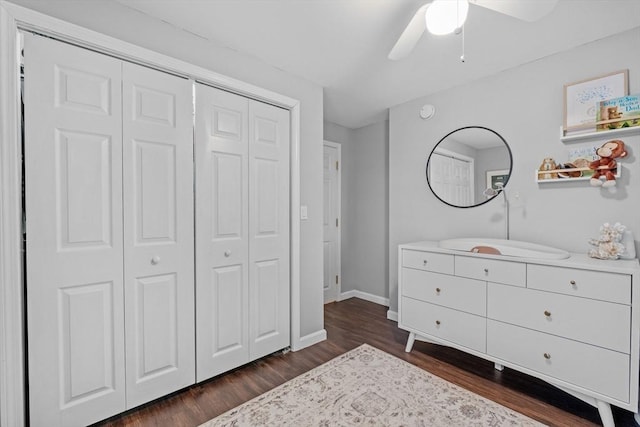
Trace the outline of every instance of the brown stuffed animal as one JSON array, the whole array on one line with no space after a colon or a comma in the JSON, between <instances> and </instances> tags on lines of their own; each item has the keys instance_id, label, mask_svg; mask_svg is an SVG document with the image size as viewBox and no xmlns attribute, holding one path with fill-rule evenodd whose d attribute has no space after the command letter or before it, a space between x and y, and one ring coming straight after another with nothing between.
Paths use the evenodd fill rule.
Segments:
<instances>
[{"instance_id":1,"label":"brown stuffed animal","mask_svg":"<svg viewBox=\"0 0 640 427\"><path fill-rule=\"evenodd\" d=\"M624 142L620 140L612 140L605 143L599 148L596 150L596 154L601 157L601 158L590 163L589 168L595 171L589 183L593 186L611 187L616 185L616 180L615 176L617 171L617 163L615 159L625 157L627 154L625 147ZM604 183L599 177L605 177Z\"/></svg>"},{"instance_id":2,"label":"brown stuffed animal","mask_svg":"<svg viewBox=\"0 0 640 427\"><path fill-rule=\"evenodd\" d=\"M617 106L615 107L609 107L608 110L608 119L616 119L620 118L623 114L623 113L618 111L618 107Z\"/></svg>"},{"instance_id":3,"label":"brown stuffed animal","mask_svg":"<svg viewBox=\"0 0 640 427\"><path fill-rule=\"evenodd\" d=\"M549 157L544 158L538 170L545 173L538 173L539 179L554 179L558 178L557 165L553 158Z\"/></svg>"}]
</instances>

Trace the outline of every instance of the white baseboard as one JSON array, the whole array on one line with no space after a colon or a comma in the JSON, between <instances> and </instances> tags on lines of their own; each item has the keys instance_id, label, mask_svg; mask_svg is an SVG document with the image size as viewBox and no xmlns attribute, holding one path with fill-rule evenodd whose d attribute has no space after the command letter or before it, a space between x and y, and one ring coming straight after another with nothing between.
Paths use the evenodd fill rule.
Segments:
<instances>
[{"instance_id":1,"label":"white baseboard","mask_svg":"<svg viewBox=\"0 0 640 427\"><path fill-rule=\"evenodd\" d=\"M316 332L306 335L302 337L296 342L292 343L291 350L294 351L298 351L323 341L327 339L327 333L325 329L323 329Z\"/></svg>"},{"instance_id":2,"label":"white baseboard","mask_svg":"<svg viewBox=\"0 0 640 427\"><path fill-rule=\"evenodd\" d=\"M398 315L397 311L393 311L389 310L387 312L387 319L397 322L398 320Z\"/></svg>"},{"instance_id":3,"label":"white baseboard","mask_svg":"<svg viewBox=\"0 0 640 427\"><path fill-rule=\"evenodd\" d=\"M345 292L341 293L338 298L338 301L342 301L351 298L355 297L361 299L381 305L389 307L389 299L375 295L366 292L355 290Z\"/></svg>"}]
</instances>

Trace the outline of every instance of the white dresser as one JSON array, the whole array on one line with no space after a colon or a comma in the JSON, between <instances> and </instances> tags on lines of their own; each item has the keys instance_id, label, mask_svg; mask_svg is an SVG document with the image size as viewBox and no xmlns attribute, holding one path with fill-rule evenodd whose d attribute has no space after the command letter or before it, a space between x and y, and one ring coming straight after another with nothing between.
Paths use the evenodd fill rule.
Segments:
<instances>
[{"instance_id":1,"label":"white dresser","mask_svg":"<svg viewBox=\"0 0 640 427\"><path fill-rule=\"evenodd\" d=\"M419 242L399 246L399 327L410 332L406 350L410 352L416 339L450 346L496 363L497 370L506 366L542 379L589 403L598 408L604 426L614 426L610 404L638 413L639 338L640 328L638 292L632 292L638 284L640 269L638 260L602 261L578 253L565 260L542 260L470 253L439 248L436 242Z\"/></svg>"}]
</instances>

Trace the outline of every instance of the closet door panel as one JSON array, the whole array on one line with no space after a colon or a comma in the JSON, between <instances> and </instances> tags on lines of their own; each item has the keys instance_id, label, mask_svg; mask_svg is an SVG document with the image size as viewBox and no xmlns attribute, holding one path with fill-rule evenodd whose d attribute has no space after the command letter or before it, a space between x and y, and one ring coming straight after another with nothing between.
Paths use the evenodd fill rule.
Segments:
<instances>
[{"instance_id":1,"label":"closet door panel","mask_svg":"<svg viewBox=\"0 0 640 427\"><path fill-rule=\"evenodd\" d=\"M189 80L130 63L123 63L124 225L124 256L127 388L127 407L131 408L194 383L195 377L193 235L193 174L192 97L191 84Z\"/></svg>"},{"instance_id":2,"label":"closet door panel","mask_svg":"<svg viewBox=\"0 0 640 427\"><path fill-rule=\"evenodd\" d=\"M177 339L178 319L179 314L176 305L178 286L176 274L166 274L153 276L137 278L135 282L136 323L134 332L137 339L135 349L128 349L135 352L136 357L135 366L137 371L129 373L135 374L137 381L149 381L156 377L173 373L178 365L178 355L179 351Z\"/></svg>"},{"instance_id":3,"label":"closet door panel","mask_svg":"<svg viewBox=\"0 0 640 427\"><path fill-rule=\"evenodd\" d=\"M177 219L176 190L178 186L178 179L176 167L177 160L176 146L172 144L137 140L130 141L133 156L134 180L131 184L135 193L135 219L135 232L134 241L136 246L149 246L172 245L176 243Z\"/></svg>"},{"instance_id":4,"label":"closet door panel","mask_svg":"<svg viewBox=\"0 0 640 427\"><path fill-rule=\"evenodd\" d=\"M248 331L248 213L248 102L246 98L196 83L196 181L196 278L197 380L201 381L249 362Z\"/></svg>"},{"instance_id":5,"label":"closet door panel","mask_svg":"<svg viewBox=\"0 0 640 427\"><path fill-rule=\"evenodd\" d=\"M107 248L112 242L111 186L112 180L111 141L109 135L94 135L82 132L75 132L56 129L54 138L56 166L56 179L58 184L56 197L60 206L57 226L59 234L59 243L61 248L72 250L76 248Z\"/></svg>"},{"instance_id":6,"label":"closet door panel","mask_svg":"<svg viewBox=\"0 0 640 427\"><path fill-rule=\"evenodd\" d=\"M249 104L249 201L249 250L250 280L249 291L251 320L250 329L250 356L252 360L289 346L290 342L290 277L289 260L290 234L289 207L290 135L289 112L277 107L251 100Z\"/></svg>"},{"instance_id":7,"label":"closet door panel","mask_svg":"<svg viewBox=\"0 0 640 427\"><path fill-rule=\"evenodd\" d=\"M114 319L113 306L113 283L107 282L70 287L60 290L58 302L60 329L60 346L62 350L63 378L62 382L63 386L62 394L65 402L75 403L84 398L98 395L112 390L114 385L113 342L110 336ZM87 361L91 361L91 369L84 368ZM78 341L83 346L77 346ZM93 327L87 328L87 324Z\"/></svg>"},{"instance_id":8,"label":"closet door panel","mask_svg":"<svg viewBox=\"0 0 640 427\"><path fill-rule=\"evenodd\" d=\"M120 62L110 57L38 36L24 34L25 68L25 208L27 237L26 246L26 302L27 306L30 420L32 426L87 425L123 411L125 407L125 366L124 362L122 209L121 70Z\"/></svg>"},{"instance_id":9,"label":"closet door panel","mask_svg":"<svg viewBox=\"0 0 640 427\"><path fill-rule=\"evenodd\" d=\"M209 304L212 309L208 314L210 323L216 325L216 329L211 329L210 339L217 358L233 365L244 360L234 361L234 353L239 352L244 356L246 349L246 333L243 329L246 323L242 317L244 313L236 308L244 306L243 300L246 296L243 290L243 283L245 279L242 265L230 265L212 269L209 285L211 290Z\"/></svg>"}]
</instances>

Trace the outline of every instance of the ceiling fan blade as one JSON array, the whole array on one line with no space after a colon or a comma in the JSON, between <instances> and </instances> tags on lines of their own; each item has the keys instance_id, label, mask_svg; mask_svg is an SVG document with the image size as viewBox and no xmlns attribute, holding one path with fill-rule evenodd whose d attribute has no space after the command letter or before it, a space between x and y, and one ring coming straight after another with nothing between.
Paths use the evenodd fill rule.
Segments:
<instances>
[{"instance_id":1,"label":"ceiling fan blade","mask_svg":"<svg viewBox=\"0 0 640 427\"><path fill-rule=\"evenodd\" d=\"M533 22L538 20L552 11L559 0L512 0L508 1L504 0L469 0L471 4L487 8L503 14L511 16L524 21Z\"/></svg>"},{"instance_id":2,"label":"ceiling fan blade","mask_svg":"<svg viewBox=\"0 0 640 427\"><path fill-rule=\"evenodd\" d=\"M425 12L429 5L429 3L419 8L409 23L388 55L388 59L393 60L399 60L409 55L426 29L425 16Z\"/></svg>"}]
</instances>

